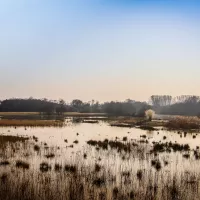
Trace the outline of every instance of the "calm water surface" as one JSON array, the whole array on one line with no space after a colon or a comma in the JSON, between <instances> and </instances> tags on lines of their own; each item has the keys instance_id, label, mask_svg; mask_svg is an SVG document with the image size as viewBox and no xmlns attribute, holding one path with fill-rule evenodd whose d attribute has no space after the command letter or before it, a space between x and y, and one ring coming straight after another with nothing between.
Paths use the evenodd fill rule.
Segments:
<instances>
[{"instance_id":1,"label":"calm water surface","mask_svg":"<svg viewBox=\"0 0 200 200\"><path fill-rule=\"evenodd\" d=\"M101 164L109 170L113 170L117 173L126 170L130 170L134 171L140 169L147 169L151 168L151 163L152 155L150 158L148 154L140 153L136 156L133 154L119 154L114 151L105 151L101 150L97 151L94 147L89 146L86 142L89 140L99 140L103 141L105 139L114 140L117 136L121 142L123 137L127 137L129 141L137 141L142 139L141 136L146 135L149 142L147 145L151 147L153 141L170 142L176 142L180 144L189 144L191 149L196 149L196 146L200 146L200 135L193 133L188 133L185 137L183 133L181 137L177 132L172 132L164 130L152 131L147 131L136 128L129 128L111 127L108 123L100 121L94 124L86 123L72 123L70 119L66 119L66 126L61 128L53 127L48 127L42 128L38 127L34 128L27 127L29 128L22 127L18 128L10 127L1 128L1 134L6 135L11 135L30 136L30 137L34 136L38 138L38 144L43 147L45 142L49 148L45 148L44 153L37 153L32 149L25 149L28 150L19 154L15 153L6 155L9 157L12 155L12 159L26 159L33 167L38 165L40 162L45 161L53 163L58 162L62 164L71 163L83 162L87 165L93 165L97 162ZM169 165L164 168L165 171L180 171L184 170L197 171L200 161L196 160L192 157L188 159L183 158L182 153L171 153L165 153L159 154L159 159L163 162L168 161ZM51 153L55 154L55 157L50 160L44 156ZM85 152L87 155L87 161L82 157ZM77 139L78 144L72 143ZM194 134L197 138L192 138ZM165 141L162 137L166 136ZM73 145L73 148L68 146ZM67 140L67 143L64 141Z\"/></svg>"},{"instance_id":2,"label":"calm water surface","mask_svg":"<svg viewBox=\"0 0 200 200\"><path fill-rule=\"evenodd\" d=\"M68 141L68 145L73 143L73 141L78 140L79 144L75 145L78 149L85 145L87 140L96 140L113 139L113 140L117 137L121 139L124 137L128 137L128 139L139 140L141 135L146 135L150 143L154 141L158 142L161 141L163 142L163 137L166 136L165 142L176 142L182 144L189 144L191 148L195 148L200 145L200 134L192 133L188 133L185 137L183 133L181 135L176 131L170 131L162 130L154 131L150 131L142 130L138 128L129 128L113 127L109 126L109 124L105 122L101 122L93 124L87 123L73 123L68 120L65 126L61 128L55 127L43 127L45 128L37 127L33 128L27 127L28 128L23 127L19 127L15 129L14 127L7 127L1 128L1 134L6 135L34 136L38 137L39 141L46 142L50 145L58 145L62 147L66 147L66 143L64 141L66 138ZM195 134L196 138L192 138Z\"/></svg>"}]
</instances>

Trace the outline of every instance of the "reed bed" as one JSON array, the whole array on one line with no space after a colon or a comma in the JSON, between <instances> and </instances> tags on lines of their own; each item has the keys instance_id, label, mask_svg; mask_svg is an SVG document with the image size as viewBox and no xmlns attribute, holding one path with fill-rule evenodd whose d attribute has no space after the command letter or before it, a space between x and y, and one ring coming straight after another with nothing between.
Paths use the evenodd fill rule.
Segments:
<instances>
[{"instance_id":1,"label":"reed bed","mask_svg":"<svg viewBox=\"0 0 200 200\"><path fill-rule=\"evenodd\" d=\"M63 121L59 120L23 120L11 119L13 120L7 119L1 119L0 122L0 126L4 127L8 126L12 126L19 127L17 126L33 127L38 127L36 126L44 127L59 126L57 127L62 126L64 125Z\"/></svg>"},{"instance_id":2,"label":"reed bed","mask_svg":"<svg viewBox=\"0 0 200 200\"><path fill-rule=\"evenodd\" d=\"M48 199L57 200L133 200L186 200L191 199L195 200L200 199L200 170L192 163L200 161L192 159L200 153L198 149L194 150L188 145L183 145L168 142L162 143L161 142L149 144L148 138L141 134L141 138L146 142L128 140L130 139L125 136L121 138L98 140L88 140L85 145L84 149L76 154L70 153L68 149L41 143L36 137L26 138L15 136L7 136L1 135L0 158L0 199L7 200L44 200ZM189 163L189 168L194 169L189 171L188 168L176 168L176 163L170 163L169 157L173 152L177 158L182 159ZM185 158L188 154L193 156ZM63 155L61 159L59 155Z\"/></svg>"},{"instance_id":3,"label":"reed bed","mask_svg":"<svg viewBox=\"0 0 200 200\"><path fill-rule=\"evenodd\" d=\"M200 119L197 117L192 117L180 116L176 116L169 120L169 122L165 125L169 128L174 129L199 129L200 127Z\"/></svg>"}]
</instances>

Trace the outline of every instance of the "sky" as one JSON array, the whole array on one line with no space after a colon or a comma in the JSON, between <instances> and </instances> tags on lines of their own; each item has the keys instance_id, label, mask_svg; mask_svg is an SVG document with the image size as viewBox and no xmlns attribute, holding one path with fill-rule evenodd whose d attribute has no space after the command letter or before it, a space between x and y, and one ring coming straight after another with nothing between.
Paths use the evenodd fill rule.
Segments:
<instances>
[{"instance_id":1,"label":"sky","mask_svg":"<svg viewBox=\"0 0 200 200\"><path fill-rule=\"evenodd\" d=\"M36 98L63 99L68 102L77 98L88 102L92 99L99 100L100 102L114 100L122 101L128 98L142 101L146 101L152 94L168 94L174 96L184 94L200 95L200 77L200 0L194 0L16 0L0 0L0 99L11 98L27 98L31 96Z\"/></svg>"}]
</instances>

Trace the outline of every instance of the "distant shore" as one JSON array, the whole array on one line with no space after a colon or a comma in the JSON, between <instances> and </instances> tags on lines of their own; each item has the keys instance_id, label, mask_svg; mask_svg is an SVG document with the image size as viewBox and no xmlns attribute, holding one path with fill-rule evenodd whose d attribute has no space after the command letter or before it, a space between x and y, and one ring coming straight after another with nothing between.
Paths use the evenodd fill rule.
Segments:
<instances>
[{"instance_id":1,"label":"distant shore","mask_svg":"<svg viewBox=\"0 0 200 200\"><path fill-rule=\"evenodd\" d=\"M0 112L0 116L24 116L37 115L41 115L41 113L39 112ZM71 117L76 116L108 116L108 114L104 113L87 113L71 112L65 112L64 111L63 116L73 116Z\"/></svg>"}]
</instances>

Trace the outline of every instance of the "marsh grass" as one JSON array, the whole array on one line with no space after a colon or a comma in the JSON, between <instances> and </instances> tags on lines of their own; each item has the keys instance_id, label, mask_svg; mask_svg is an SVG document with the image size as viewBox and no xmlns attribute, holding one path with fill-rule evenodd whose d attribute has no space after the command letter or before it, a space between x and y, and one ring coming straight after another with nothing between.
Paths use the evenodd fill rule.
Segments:
<instances>
[{"instance_id":1,"label":"marsh grass","mask_svg":"<svg viewBox=\"0 0 200 200\"><path fill-rule=\"evenodd\" d=\"M156 153L169 152L169 153L173 150L175 152L179 152L190 151L190 146L187 144L181 144L169 142L162 143L154 142L153 146L153 150L152 148L151 152Z\"/></svg>"},{"instance_id":2,"label":"marsh grass","mask_svg":"<svg viewBox=\"0 0 200 200\"><path fill-rule=\"evenodd\" d=\"M30 165L30 164L24 161L19 160L17 161L16 162L16 167L19 168L25 169L29 169Z\"/></svg>"},{"instance_id":3,"label":"marsh grass","mask_svg":"<svg viewBox=\"0 0 200 200\"><path fill-rule=\"evenodd\" d=\"M40 152L40 146L38 145L34 145L34 150L38 152L39 150Z\"/></svg>"},{"instance_id":4,"label":"marsh grass","mask_svg":"<svg viewBox=\"0 0 200 200\"><path fill-rule=\"evenodd\" d=\"M54 167L55 171L61 171L62 169L62 165L57 163L56 162Z\"/></svg>"},{"instance_id":5,"label":"marsh grass","mask_svg":"<svg viewBox=\"0 0 200 200\"><path fill-rule=\"evenodd\" d=\"M12 116L23 115L27 116L28 115L39 115L39 112L0 112L0 116Z\"/></svg>"},{"instance_id":6,"label":"marsh grass","mask_svg":"<svg viewBox=\"0 0 200 200\"><path fill-rule=\"evenodd\" d=\"M83 155L84 159L87 159L87 153L84 153Z\"/></svg>"},{"instance_id":7,"label":"marsh grass","mask_svg":"<svg viewBox=\"0 0 200 200\"><path fill-rule=\"evenodd\" d=\"M51 127L55 126L56 127L60 127L64 126L64 125L63 121L59 120L24 120L26 119L22 120L12 119L13 120L7 119L1 119L0 122L0 126L5 127L12 126L17 127L21 126L32 127L38 127L36 126L43 127Z\"/></svg>"},{"instance_id":8,"label":"marsh grass","mask_svg":"<svg viewBox=\"0 0 200 200\"><path fill-rule=\"evenodd\" d=\"M101 166L100 165L96 163L95 166L95 172L100 172L101 168Z\"/></svg>"},{"instance_id":9,"label":"marsh grass","mask_svg":"<svg viewBox=\"0 0 200 200\"><path fill-rule=\"evenodd\" d=\"M0 144L2 144L2 145L9 142L9 143L13 143L20 142L22 143L30 139L27 137L14 136L6 135L0 135Z\"/></svg>"},{"instance_id":10,"label":"marsh grass","mask_svg":"<svg viewBox=\"0 0 200 200\"><path fill-rule=\"evenodd\" d=\"M43 172L47 172L51 170L51 165L50 165L46 162L42 162L40 165L40 171Z\"/></svg>"},{"instance_id":11,"label":"marsh grass","mask_svg":"<svg viewBox=\"0 0 200 200\"><path fill-rule=\"evenodd\" d=\"M151 163L154 168L155 166L155 169L159 171L162 167L161 164L162 163L158 160L152 160Z\"/></svg>"},{"instance_id":12,"label":"marsh grass","mask_svg":"<svg viewBox=\"0 0 200 200\"><path fill-rule=\"evenodd\" d=\"M8 174L1 174L0 179L0 187L1 191L0 195L0 199L33 200L31 199L38 200L52 199L63 200L87 200L92 199L119 200L123 199L124 200L134 199L138 200L155 199L161 199L168 200L181 199L185 200L190 198L197 200L200 195L197 188L198 175L189 175L181 177L179 181L176 177L170 177L167 180L162 178L157 180L152 176L152 172L143 175L142 171L138 171L136 175L138 180L131 180L131 172L125 172L123 173L119 182L114 182L110 185L108 181L108 176L106 176L107 171L103 171L104 175L96 176L90 168L80 171L75 170L74 166L70 165L65 166L65 171L69 172L69 175L65 175L64 170L63 172L59 164L56 168L60 170L51 171L47 174L41 175L31 171L31 169L28 173L23 171L19 174L15 174L11 176ZM45 173L49 170L49 165L45 163ZM58 171L61 172L57 175L53 173ZM165 177L163 173L161 177Z\"/></svg>"},{"instance_id":13,"label":"marsh grass","mask_svg":"<svg viewBox=\"0 0 200 200\"><path fill-rule=\"evenodd\" d=\"M143 125L138 127L143 130L154 131L159 130L157 129L152 126L147 125Z\"/></svg>"},{"instance_id":14,"label":"marsh grass","mask_svg":"<svg viewBox=\"0 0 200 200\"><path fill-rule=\"evenodd\" d=\"M45 158L51 159L55 157L55 154L54 153L50 153L44 156L47 157Z\"/></svg>"},{"instance_id":15,"label":"marsh grass","mask_svg":"<svg viewBox=\"0 0 200 200\"><path fill-rule=\"evenodd\" d=\"M128 200L132 199L139 200L177 200L200 199L200 192L199 188L200 178L200 171L190 172L180 171L175 168L173 172L170 170L171 164L161 155L168 154L168 149L181 155L192 154L198 158L200 152L197 148L192 151L189 146L170 142L149 144L129 140L129 138L116 140L106 139L102 141L98 140L89 140L85 149L78 154L74 154L69 158L61 162L57 156L61 152L66 148L50 147L48 151L43 144L35 143L26 139L5 137L2 136L2 142L8 144L4 150L4 157L9 157L10 152L16 152L11 160L2 159L2 163L10 162L10 164L0 168L0 199L7 200L15 199L16 200L44 200L48 199L57 200ZM35 156L38 162L33 163L31 159L24 161L24 152ZM23 143L28 142L24 148L19 148L18 143ZM38 145L40 153L36 155L34 145ZM48 160L45 156L52 154ZM12 167L16 160L16 167ZM18 167L24 169L19 171ZM46 162L41 162L43 158ZM4 142L6 141L15 141L13 142ZM120 159L124 157L123 161Z\"/></svg>"},{"instance_id":16,"label":"marsh grass","mask_svg":"<svg viewBox=\"0 0 200 200\"><path fill-rule=\"evenodd\" d=\"M180 116L176 116L169 120L169 121L166 125L166 127L173 129L185 129L183 130L190 129L199 129L200 127L200 119L197 117L192 117Z\"/></svg>"},{"instance_id":17,"label":"marsh grass","mask_svg":"<svg viewBox=\"0 0 200 200\"><path fill-rule=\"evenodd\" d=\"M141 182L143 175L143 174L142 170L138 170L136 175L137 175L138 180L140 180Z\"/></svg>"},{"instance_id":18,"label":"marsh grass","mask_svg":"<svg viewBox=\"0 0 200 200\"><path fill-rule=\"evenodd\" d=\"M66 164L64 168L66 172L75 173L77 172L77 170L76 166L72 165L70 165Z\"/></svg>"},{"instance_id":19,"label":"marsh grass","mask_svg":"<svg viewBox=\"0 0 200 200\"><path fill-rule=\"evenodd\" d=\"M130 124L119 122L112 122L111 121L110 126L117 127L131 128L135 126L135 124Z\"/></svg>"},{"instance_id":20,"label":"marsh grass","mask_svg":"<svg viewBox=\"0 0 200 200\"><path fill-rule=\"evenodd\" d=\"M6 160L0 162L0 166L5 166L10 165L10 162Z\"/></svg>"},{"instance_id":21,"label":"marsh grass","mask_svg":"<svg viewBox=\"0 0 200 200\"><path fill-rule=\"evenodd\" d=\"M83 120L82 123L86 123L95 124L100 122L97 120Z\"/></svg>"}]
</instances>

